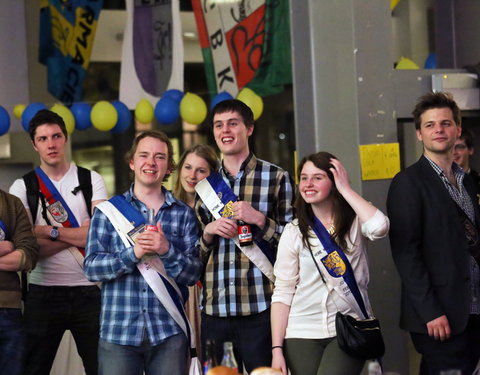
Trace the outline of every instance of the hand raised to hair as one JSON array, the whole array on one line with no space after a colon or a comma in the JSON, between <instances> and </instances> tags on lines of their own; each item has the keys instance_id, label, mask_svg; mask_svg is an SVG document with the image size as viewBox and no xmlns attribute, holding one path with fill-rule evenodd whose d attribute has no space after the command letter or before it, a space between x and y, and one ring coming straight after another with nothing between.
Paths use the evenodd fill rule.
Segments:
<instances>
[{"instance_id":1,"label":"hand raised to hair","mask_svg":"<svg viewBox=\"0 0 480 375\"><path fill-rule=\"evenodd\" d=\"M330 161L333 167L330 168L330 170L334 176L335 184L340 194L345 195L343 194L352 189L348 178L348 174L345 168L341 162L337 159L331 158Z\"/></svg>"}]
</instances>

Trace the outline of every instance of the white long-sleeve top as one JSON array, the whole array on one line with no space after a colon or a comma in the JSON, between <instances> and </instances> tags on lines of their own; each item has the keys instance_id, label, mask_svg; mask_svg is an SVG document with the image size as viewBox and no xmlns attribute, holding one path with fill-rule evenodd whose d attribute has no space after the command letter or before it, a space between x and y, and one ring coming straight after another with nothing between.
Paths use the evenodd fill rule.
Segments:
<instances>
[{"instance_id":1,"label":"white long-sleeve top","mask_svg":"<svg viewBox=\"0 0 480 375\"><path fill-rule=\"evenodd\" d=\"M274 268L274 272L276 279L272 303L280 302L291 307L290 310L285 338L309 338L314 339L336 337L335 322L335 316L337 311L362 319L348 301L333 288L332 280L321 261L327 254L322 245L312 230L309 231L312 236L310 243L316 260L327 284L323 282L314 263L308 248L304 247L297 219L286 226L279 242L277 258ZM366 251L366 238L374 240L386 237L389 227L389 219L378 209L373 217L363 224L356 216L347 239L348 249L347 257L352 266L358 286L364 300L367 311L372 314L367 291L369 279L368 261Z\"/></svg>"}]
</instances>

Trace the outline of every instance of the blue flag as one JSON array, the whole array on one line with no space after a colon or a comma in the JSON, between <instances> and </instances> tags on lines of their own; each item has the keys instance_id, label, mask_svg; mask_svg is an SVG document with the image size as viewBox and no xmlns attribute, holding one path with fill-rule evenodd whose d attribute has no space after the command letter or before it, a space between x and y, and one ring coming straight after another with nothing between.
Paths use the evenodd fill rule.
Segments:
<instances>
[{"instance_id":1,"label":"blue flag","mask_svg":"<svg viewBox=\"0 0 480 375\"><path fill-rule=\"evenodd\" d=\"M89 63L99 14L103 4L103 0L41 0L40 13L39 61L48 67L48 89L51 94L67 105L82 100L83 96L83 83Z\"/></svg>"}]
</instances>

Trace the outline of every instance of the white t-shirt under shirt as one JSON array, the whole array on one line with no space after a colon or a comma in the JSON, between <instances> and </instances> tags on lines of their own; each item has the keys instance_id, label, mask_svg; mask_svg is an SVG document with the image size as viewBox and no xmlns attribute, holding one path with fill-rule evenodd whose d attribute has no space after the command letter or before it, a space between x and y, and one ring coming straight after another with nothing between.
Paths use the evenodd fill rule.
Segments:
<instances>
[{"instance_id":1,"label":"white t-shirt under shirt","mask_svg":"<svg viewBox=\"0 0 480 375\"><path fill-rule=\"evenodd\" d=\"M276 279L272 303L280 302L291 307L290 310L285 338L296 338L319 339L332 337L336 336L335 323L335 316L337 311L362 319L348 301L333 288L331 281L321 260L327 253L311 229L310 243L317 263L328 285L323 282L313 261L309 249L304 247L297 219L291 223L287 224L279 242L276 262L274 268L274 272ZM367 292L369 277L366 249L366 238L373 240L384 237L388 233L389 223L388 219L381 211L377 210L374 216L362 225L356 216L350 231L348 244L349 250L347 257L353 268L356 280L365 303L367 311L372 314Z\"/></svg>"},{"instance_id":2,"label":"white t-shirt under shirt","mask_svg":"<svg viewBox=\"0 0 480 375\"><path fill-rule=\"evenodd\" d=\"M95 285L86 279L83 271L83 267L68 248L50 257L39 259L37 265L30 275L30 283L38 285L49 286L74 286ZM83 193L79 190L75 196L72 192L79 185L77 167L73 162L66 174L58 181L50 180L61 195L74 215L79 225L89 218ZM103 179L97 172L91 171L92 189L92 201L107 199L107 192ZM29 211L24 180L21 178L15 181L10 188L9 192L14 195L20 198L27 210ZM39 201L35 224L42 225L47 225L42 215L42 206ZM48 216L53 226L56 223L48 212ZM78 251L74 246L71 250ZM61 222L56 225L62 226Z\"/></svg>"}]
</instances>

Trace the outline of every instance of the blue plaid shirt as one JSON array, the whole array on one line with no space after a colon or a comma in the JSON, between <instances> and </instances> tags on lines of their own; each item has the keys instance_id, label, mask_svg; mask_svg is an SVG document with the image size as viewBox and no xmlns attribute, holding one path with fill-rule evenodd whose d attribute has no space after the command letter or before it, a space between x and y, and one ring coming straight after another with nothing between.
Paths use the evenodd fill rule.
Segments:
<instances>
[{"instance_id":1,"label":"blue plaid shirt","mask_svg":"<svg viewBox=\"0 0 480 375\"><path fill-rule=\"evenodd\" d=\"M113 226L103 212L96 209L89 229L84 266L85 274L89 280L102 283L102 300L100 337L107 342L122 345L140 346L145 341L152 345L156 345L171 336L182 333L182 330L168 313L149 287L137 268L137 264L140 260L135 257L133 247L126 248ZM160 221L164 232L170 243L169 251L160 257L164 264L168 275L180 285L192 285L200 278L202 263L199 257L198 239L199 235L197 224L193 210L182 202L176 200L168 190L164 189L165 201L156 216L156 221ZM148 210L144 204L133 196L133 185L124 195L127 201L147 218Z\"/></svg>"}]
</instances>

